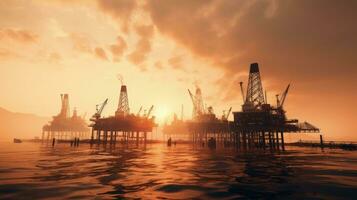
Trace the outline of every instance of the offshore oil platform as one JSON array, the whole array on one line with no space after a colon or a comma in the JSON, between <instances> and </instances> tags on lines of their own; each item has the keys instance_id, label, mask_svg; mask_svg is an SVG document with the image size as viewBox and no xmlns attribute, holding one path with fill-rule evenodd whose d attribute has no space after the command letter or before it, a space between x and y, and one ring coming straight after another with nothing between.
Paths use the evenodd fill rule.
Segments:
<instances>
[{"instance_id":1,"label":"offshore oil platform","mask_svg":"<svg viewBox=\"0 0 357 200\"><path fill-rule=\"evenodd\" d=\"M152 132L153 128L157 126L155 122L155 117L151 115L153 109L152 105L149 110L142 115L140 115L142 108L142 106L137 114L130 113L129 103L127 89L126 85L121 85L118 107L116 111L114 116L105 117L101 117L101 114L108 101L108 98L101 104L96 106L96 113L91 117L92 124L89 126L92 127L91 138L91 143L101 143L108 144L106 143L115 144L119 140L124 143L136 143L137 145L141 142L146 143L147 141L147 134Z\"/></svg>"},{"instance_id":2,"label":"offshore oil platform","mask_svg":"<svg viewBox=\"0 0 357 200\"><path fill-rule=\"evenodd\" d=\"M213 111L213 107L204 108L203 103L201 90L197 87L195 95L189 92L193 105L193 113L192 120L185 121L176 119L171 124L164 127L164 134L171 138L175 127L181 127L181 129L186 131L182 133L187 135L193 143L206 144L215 143L220 143L226 146L234 146L238 148L262 148L279 149L280 147L285 150L284 139L284 133L315 132L320 132L318 128L307 122L299 123L297 119L287 119L286 112L283 108L284 103L291 85L288 85L285 91L280 95L276 95L276 105L267 104L267 98L266 93L264 95L258 63L252 63L250 67L247 90L244 94L243 82L239 82L243 100L242 111L237 112L233 112L234 121L228 120L232 108L229 109L227 113L224 112L221 118L217 118Z\"/></svg>"},{"instance_id":3,"label":"offshore oil platform","mask_svg":"<svg viewBox=\"0 0 357 200\"><path fill-rule=\"evenodd\" d=\"M163 126L162 130L163 134L163 140L165 141L169 139L169 138L173 138L176 140L187 141L190 139L188 130L187 123L183 118L183 106L182 104L181 111L181 116L179 119L176 113L173 114L173 119L171 123L169 125L167 121L166 121Z\"/></svg>"},{"instance_id":4,"label":"offshore oil platform","mask_svg":"<svg viewBox=\"0 0 357 200\"><path fill-rule=\"evenodd\" d=\"M181 119L178 119L176 115L174 115L174 118L171 124L165 124L163 128L163 132L166 139L171 138L178 140L190 140L195 143L200 143L207 140L211 137L221 136L218 139L227 139L230 135L228 118L232 110L232 106L228 111L224 110L221 118L216 117L214 110L212 106L205 107L204 105L201 88L196 85L196 90L194 94L188 88L188 93L191 99L193 107L192 116L191 120L183 121L183 111L181 111Z\"/></svg>"},{"instance_id":5,"label":"offshore oil platform","mask_svg":"<svg viewBox=\"0 0 357 200\"><path fill-rule=\"evenodd\" d=\"M258 63L252 63L250 66L248 85L246 95L244 95L243 83L240 81L240 86L243 100L242 111L238 112L233 112L234 118L232 129L234 132L234 136L233 140L235 145L240 146L244 148L251 147L265 148L267 147L279 149L280 145L283 150L285 149L284 142L284 133L315 132L319 132L320 129L307 122L299 123L297 119L288 119L286 116L286 112L283 107L286 98L290 87L290 83L281 95L276 95L276 106L267 103L267 99L266 92L264 96Z\"/></svg>"},{"instance_id":6,"label":"offshore oil platform","mask_svg":"<svg viewBox=\"0 0 357 200\"><path fill-rule=\"evenodd\" d=\"M218 118L214 112L213 107L209 105L206 109L204 106L201 89L196 86L196 91L194 96L190 90L188 91L192 101L193 105L193 109L192 120L187 121L187 127L190 134L191 139L193 143L206 144L214 143L218 142L223 144L228 145L229 141L232 140L233 134L230 124L232 123L228 121L229 116L231 112L232 108L229 109L227 113L224 110L222 117Z\"/></svg>"},{"instance_id":7,"label":"offshore oil platform","mask_svg":"<svg viewBox=\"0 0 357 200\"><path fill-rule=\"evenodd\" d=\"M53 116L53 120L47 124L43 126L42 131L42 141L51 139L55 138L61 140L71 140L74 138L78 138L85 139L89 138L90 129L85 121L85 116L79 117L75 108L71 117L70 115L69 96L68 94L61 94L61 110L59 114L55 116Z\"/></svg>"}]
</instances>

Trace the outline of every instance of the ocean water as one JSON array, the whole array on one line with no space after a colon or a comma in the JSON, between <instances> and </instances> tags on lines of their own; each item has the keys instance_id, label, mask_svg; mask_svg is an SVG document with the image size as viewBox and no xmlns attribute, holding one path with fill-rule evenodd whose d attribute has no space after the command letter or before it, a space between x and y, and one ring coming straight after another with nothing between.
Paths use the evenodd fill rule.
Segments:
<instances>
[{"instance_id":1,"label":"ocean water","mask_svg":"<svg viewBox=\"0 0 357 200\"><path fill-rule=\"evenodd\" d=\"M220 148L215 150L184 144L168 147L164 144L150 144L138 147L118 145L110 146L82 144L78 147L72 147L68 144L58 144L54 147L49 146L38 143L26 143L16 144L8 142L0 142L0 199L169 199L357 199L357 152L350 151L309 148L287 147L286 152L240 152L233 149Z\"/></svg>"}]
</instances>

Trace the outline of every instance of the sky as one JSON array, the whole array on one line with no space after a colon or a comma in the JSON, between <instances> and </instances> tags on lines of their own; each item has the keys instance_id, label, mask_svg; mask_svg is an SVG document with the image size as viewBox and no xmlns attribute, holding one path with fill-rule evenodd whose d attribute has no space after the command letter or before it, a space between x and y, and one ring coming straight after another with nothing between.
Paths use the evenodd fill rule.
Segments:
<instances>
[{"instance_id":1,"label":"sky","mask_svg":"<svg viewBox=\"0 0 357 200\"><path fill-rule=\"evenodd\" d=\"M0 4L0 107L17 112L32 113L42 116L54 116L60 111L60 93L69 93L71 109L76 108L80 114L92 115L95 111L95 106L109 97L109 102L104 111L105 116L114 115L118 103L120 84L119 75L127 86L131 112L136 113L142 105L147 110L151 105L155 106L154 113L161 124L176 112L179 116L184 105L184 118L189 119L192 114L192 104L187 89L195 90L196 85L201 87L205 105L213 107L216 114L221 117L223 110L227 110L232 106L234 112L241 109L242 99L239 86L240 80L246 83L250 63L259 62L264 89L267 91L269 103L275 103L275 94L281 93L290 82L291 86L285 105L288 117L310 122L320 128L328 140L357 140L356 121L357 108L354 104L357 99L355 79L357 74L357 27L355 23L357 16L357 2L350 0L251 0L247 1L225 0L218 1L204 0L185 1L179 0L158 1L144 0L79 0L75 1L65 0L2 0Z\"/></svg>"}]
</instances>

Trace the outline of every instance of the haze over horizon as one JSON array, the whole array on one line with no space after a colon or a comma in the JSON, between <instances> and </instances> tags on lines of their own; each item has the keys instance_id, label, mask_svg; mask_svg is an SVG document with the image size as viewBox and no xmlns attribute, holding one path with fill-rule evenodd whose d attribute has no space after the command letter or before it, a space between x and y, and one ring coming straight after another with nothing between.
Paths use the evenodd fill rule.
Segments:
<instances>
[{"instance_id":1,"label":"haze over horizon","mask_svg":"<svg viewBox=\"0 0 357 200\"><path fill-rule=\"evenodd\" d=\"M136 113L142 105L147 109L152 105L156 105L154 113L161 123L174 112L179 114L183 103L186 120L191 117L192 107L187 88L194 89L196 84L201 87L205 103L213 106L215 113L219 116L232 105L234 112L241 109L242 100L238 82L243 81L246 85L250 62L259 62L264 88L268 93L268 102L275 103L275 94L281 93L288 83L293 84L285 104L288 117L310 122L320 128L327 139L348 140L357 140L356 129L356 92L357 58L354 54L357 50L356 1L346 1L315 0L214 1L200 0L194 1L108 0L86 1L70 1L66 0L46 1L6 0L0 2L0 90L2 94L0 100L0 107L14 112L29 113L47 117L56 115L60 109L60 93L69 93L71 110L76 107L80 114L87 112L87 116L93 115L96 105L109 98L109 103L104 111L104 115L113 115L118 103L120 83L116 75L121 74L128 89L129 101L131 112Z\"/></svg>"}]
</instances>

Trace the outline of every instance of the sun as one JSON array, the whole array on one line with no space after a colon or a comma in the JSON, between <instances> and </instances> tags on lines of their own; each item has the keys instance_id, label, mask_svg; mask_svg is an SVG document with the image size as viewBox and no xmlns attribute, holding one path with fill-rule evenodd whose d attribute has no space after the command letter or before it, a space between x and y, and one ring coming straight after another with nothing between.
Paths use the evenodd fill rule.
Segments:
<instances>
[{"instance_id":1,"label":"sun","mask_svg":"<svg viewBox=\"0 0 357 200\"><path fill-rule=\"evenodd\" d=\"M158 108L154 110L154 115L156 119L156 121L160 124L166 123L165 122L168 117L169 117L169 113L170 113L168 108L166 107L168 106L159 106L161 107L156 107Z\"/></svg>"}]
</instances>

